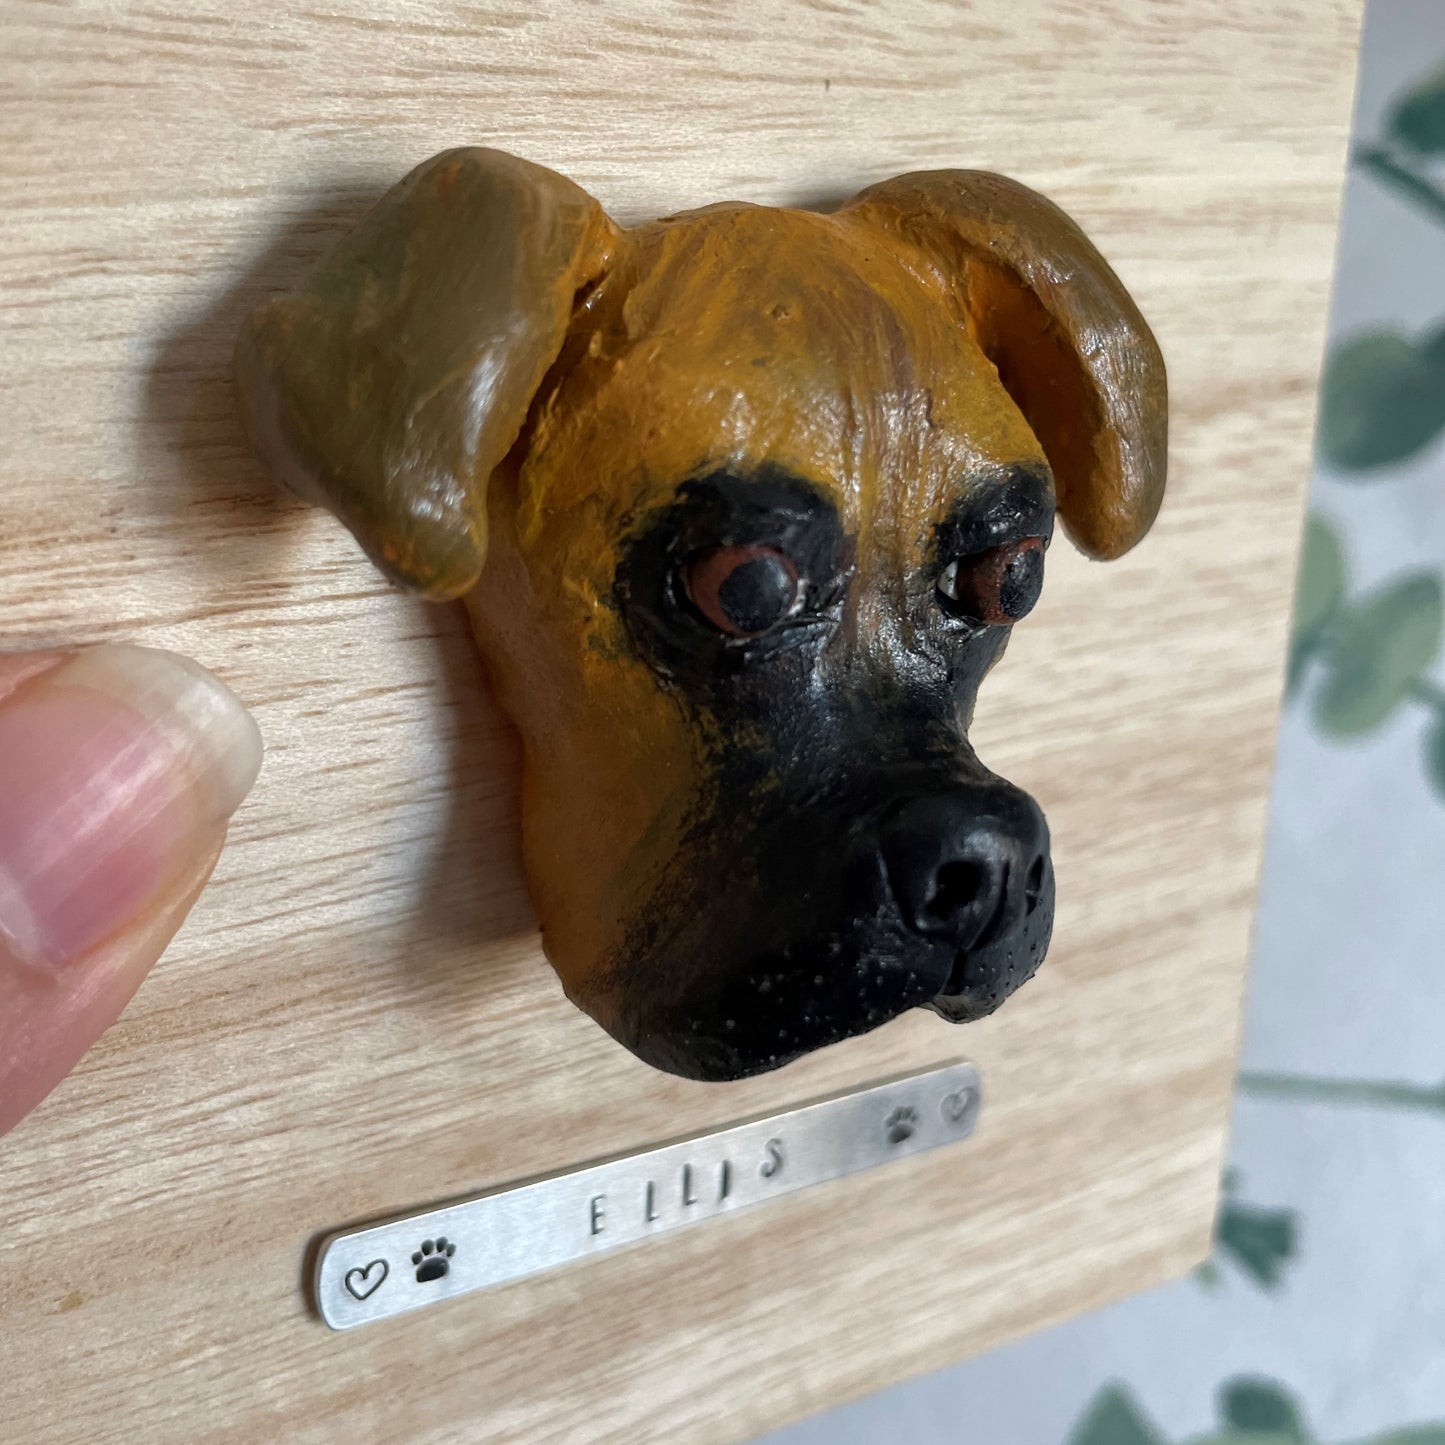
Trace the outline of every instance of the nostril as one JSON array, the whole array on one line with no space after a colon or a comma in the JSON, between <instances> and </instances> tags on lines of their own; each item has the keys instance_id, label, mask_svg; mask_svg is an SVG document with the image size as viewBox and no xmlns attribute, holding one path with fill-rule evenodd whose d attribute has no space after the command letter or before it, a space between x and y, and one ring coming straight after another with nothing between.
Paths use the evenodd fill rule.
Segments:
<instances>
[{"instance_id":1,"label":"nostril","mask_svg":"<svg viewBox=\"0 0 1445 1445\"><path fill-rule=\"evenodd\" d=\"M987 872L979 863L966 860L954 860L941 864L935 876L933 890L924 905L924 913L932 920L946 924L955 919L958 913L975 902L987 884Z\"/></svg>"},{"instance_id":2,"label":"nostril","mask_svg":"<svg viewBox=\"0 0 1445 1445\"><path fill-rule=\"evenodd\" d=\"M1043 888L1045 866L1043 856L1036 857L1028 872L1025 882L1025 912L1030 915L1036 910L1041 900Z\"/></svg>"}]
</instances>

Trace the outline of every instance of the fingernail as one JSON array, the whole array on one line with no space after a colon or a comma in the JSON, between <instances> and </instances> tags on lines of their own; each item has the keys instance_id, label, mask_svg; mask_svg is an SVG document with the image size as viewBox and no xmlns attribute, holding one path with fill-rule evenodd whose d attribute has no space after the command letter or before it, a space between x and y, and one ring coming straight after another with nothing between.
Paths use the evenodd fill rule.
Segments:
<instances>
[{"instance_id":1,"label":"fingernail","mask_svg":"<svg viewBox=\"0 0 1445 1445\"><path fill-rule=\"evenodd\" d=\"M179 873L214 842L255 781L262 757L257 726L236 697L209 672L173 653L125 645L105 645L85 652L22 685L0 703L0 938L18 958L40 966L61 967L140 917Z\"/></svg>"}]
</instances>

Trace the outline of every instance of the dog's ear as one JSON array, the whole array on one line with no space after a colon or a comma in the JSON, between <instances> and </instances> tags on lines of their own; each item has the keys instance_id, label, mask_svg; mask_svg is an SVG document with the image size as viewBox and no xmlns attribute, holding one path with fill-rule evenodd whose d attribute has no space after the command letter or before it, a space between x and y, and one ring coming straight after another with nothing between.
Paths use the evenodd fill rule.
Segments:
<instances>
[{"instance_id":1,"label":"dog's ear","mask_svg":"<svg viewBox=\"0 0 1445 1445\"><path fill-rule=\"evenodd\" d=\"M1166 480L1167 397L1164 361L1152 333L1119 279L1076 224L1050 201L1012 180L987 172L939 171L904 175L864 190L843 209L925 251L958 287L970 333L996 367L1001 381L1041 443L1055 476L1060 514L1072 539L1088 556L1118 558L1144 536L1159 510Z\"/></svg>"},{"instance_id":2,"label":"dog's ear","mask_svg":"<svg viewBox=\"0 0 1445 1445\"><path fill-rule=\"evenodd\" d=\"M441 153L402 180L325 258L303 292L264 304L248 321L237 348L237 378L246 430L273 474L298 493L333 510L388 576L433 598L457 597L476 582L486 555L486 481L517 439L536 391L562 346L578 292L604 271L618 232L596 202L568 179L498 151L469 148Z\"/></svg>"}]
</instances>

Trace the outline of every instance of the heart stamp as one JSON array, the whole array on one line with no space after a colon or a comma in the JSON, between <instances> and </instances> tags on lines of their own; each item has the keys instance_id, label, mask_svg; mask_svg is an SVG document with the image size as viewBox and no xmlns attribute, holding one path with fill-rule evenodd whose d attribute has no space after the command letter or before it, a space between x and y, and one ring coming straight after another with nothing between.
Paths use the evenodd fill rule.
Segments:
<instances>
[{"instance_id":1,"label":"heart stamp","mask_svg":"<svg viewBox=\"0 0 1445 1445\"><path fill-rule=\"evenodd\" d=\"M972 1088L966 1086L944 1096L940 1103L940 1111L945 1121L952 1125L961 1125L975 1108L976 1096Z\"/></svg>"},{"instance_id":2,"label":"heart stamp","mask_svg":"<svg viewBox=\"0 0 1445 1445\"><path fill-rule=\"evenodd\" d=\"M378 1289L387 1277L389 1270L387 1263L384 1259L375 1259L365 1266L353 1268L347 1271L344 1277L344 1284L347 1291L358 1301L364 1301Z\"/></svg>"}]
</instances>

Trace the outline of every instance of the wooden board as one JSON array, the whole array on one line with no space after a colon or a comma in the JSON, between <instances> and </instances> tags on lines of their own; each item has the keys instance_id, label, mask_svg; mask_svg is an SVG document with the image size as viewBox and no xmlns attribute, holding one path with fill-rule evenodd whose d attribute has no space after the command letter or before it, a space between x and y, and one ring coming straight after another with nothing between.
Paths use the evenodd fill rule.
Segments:
<instances>
[{"instance_id":1,"label":"wooden board","mask_svg":"<svg viewBox=\"0 0 1445 1445\"><path fill-rule=\"evenodd\" d=\"M1221 1157L1343 166L1359 1L1059 0L558 3L64 4L11 0L3 8L3 220L0 224L0 646L26 648L126 637L186 650L219 671L254 708L268 743L267 766L203 903L133 1006L66 1084L0 1146L0 1436L7 1440L729 1441L946 1362L1184 1270L1205 1253ZM819 202L905 169L948 164L1000 169L1042 189L1078 217L1124 276L1159 334L1172 372L1172 486L1156 534L1124 563L1097 567L1056 546L1045 601L985 688L976 738L985 761L1035 792L1052 820L1060 884L1056 943L1044 972L994 1020L960 1031L922 1013L766 1077L725 1087L671 1080L634 1061L567 1004L537 948L516 858L515 738L490 703L459 608L432 609L390 593L334 522L276 494L241 444L227 368L238 319L262 295L291 284L379 191L428 153L463 140L507 147L571 174L625 221L722 198ZM966 1054L980 1062L989 1100L978 1141L552 1275L350 1334L329 1334L303 1304L303 1257L318 1230L722 1123L897 1070Z\"/></svg>"}]
</instances>

